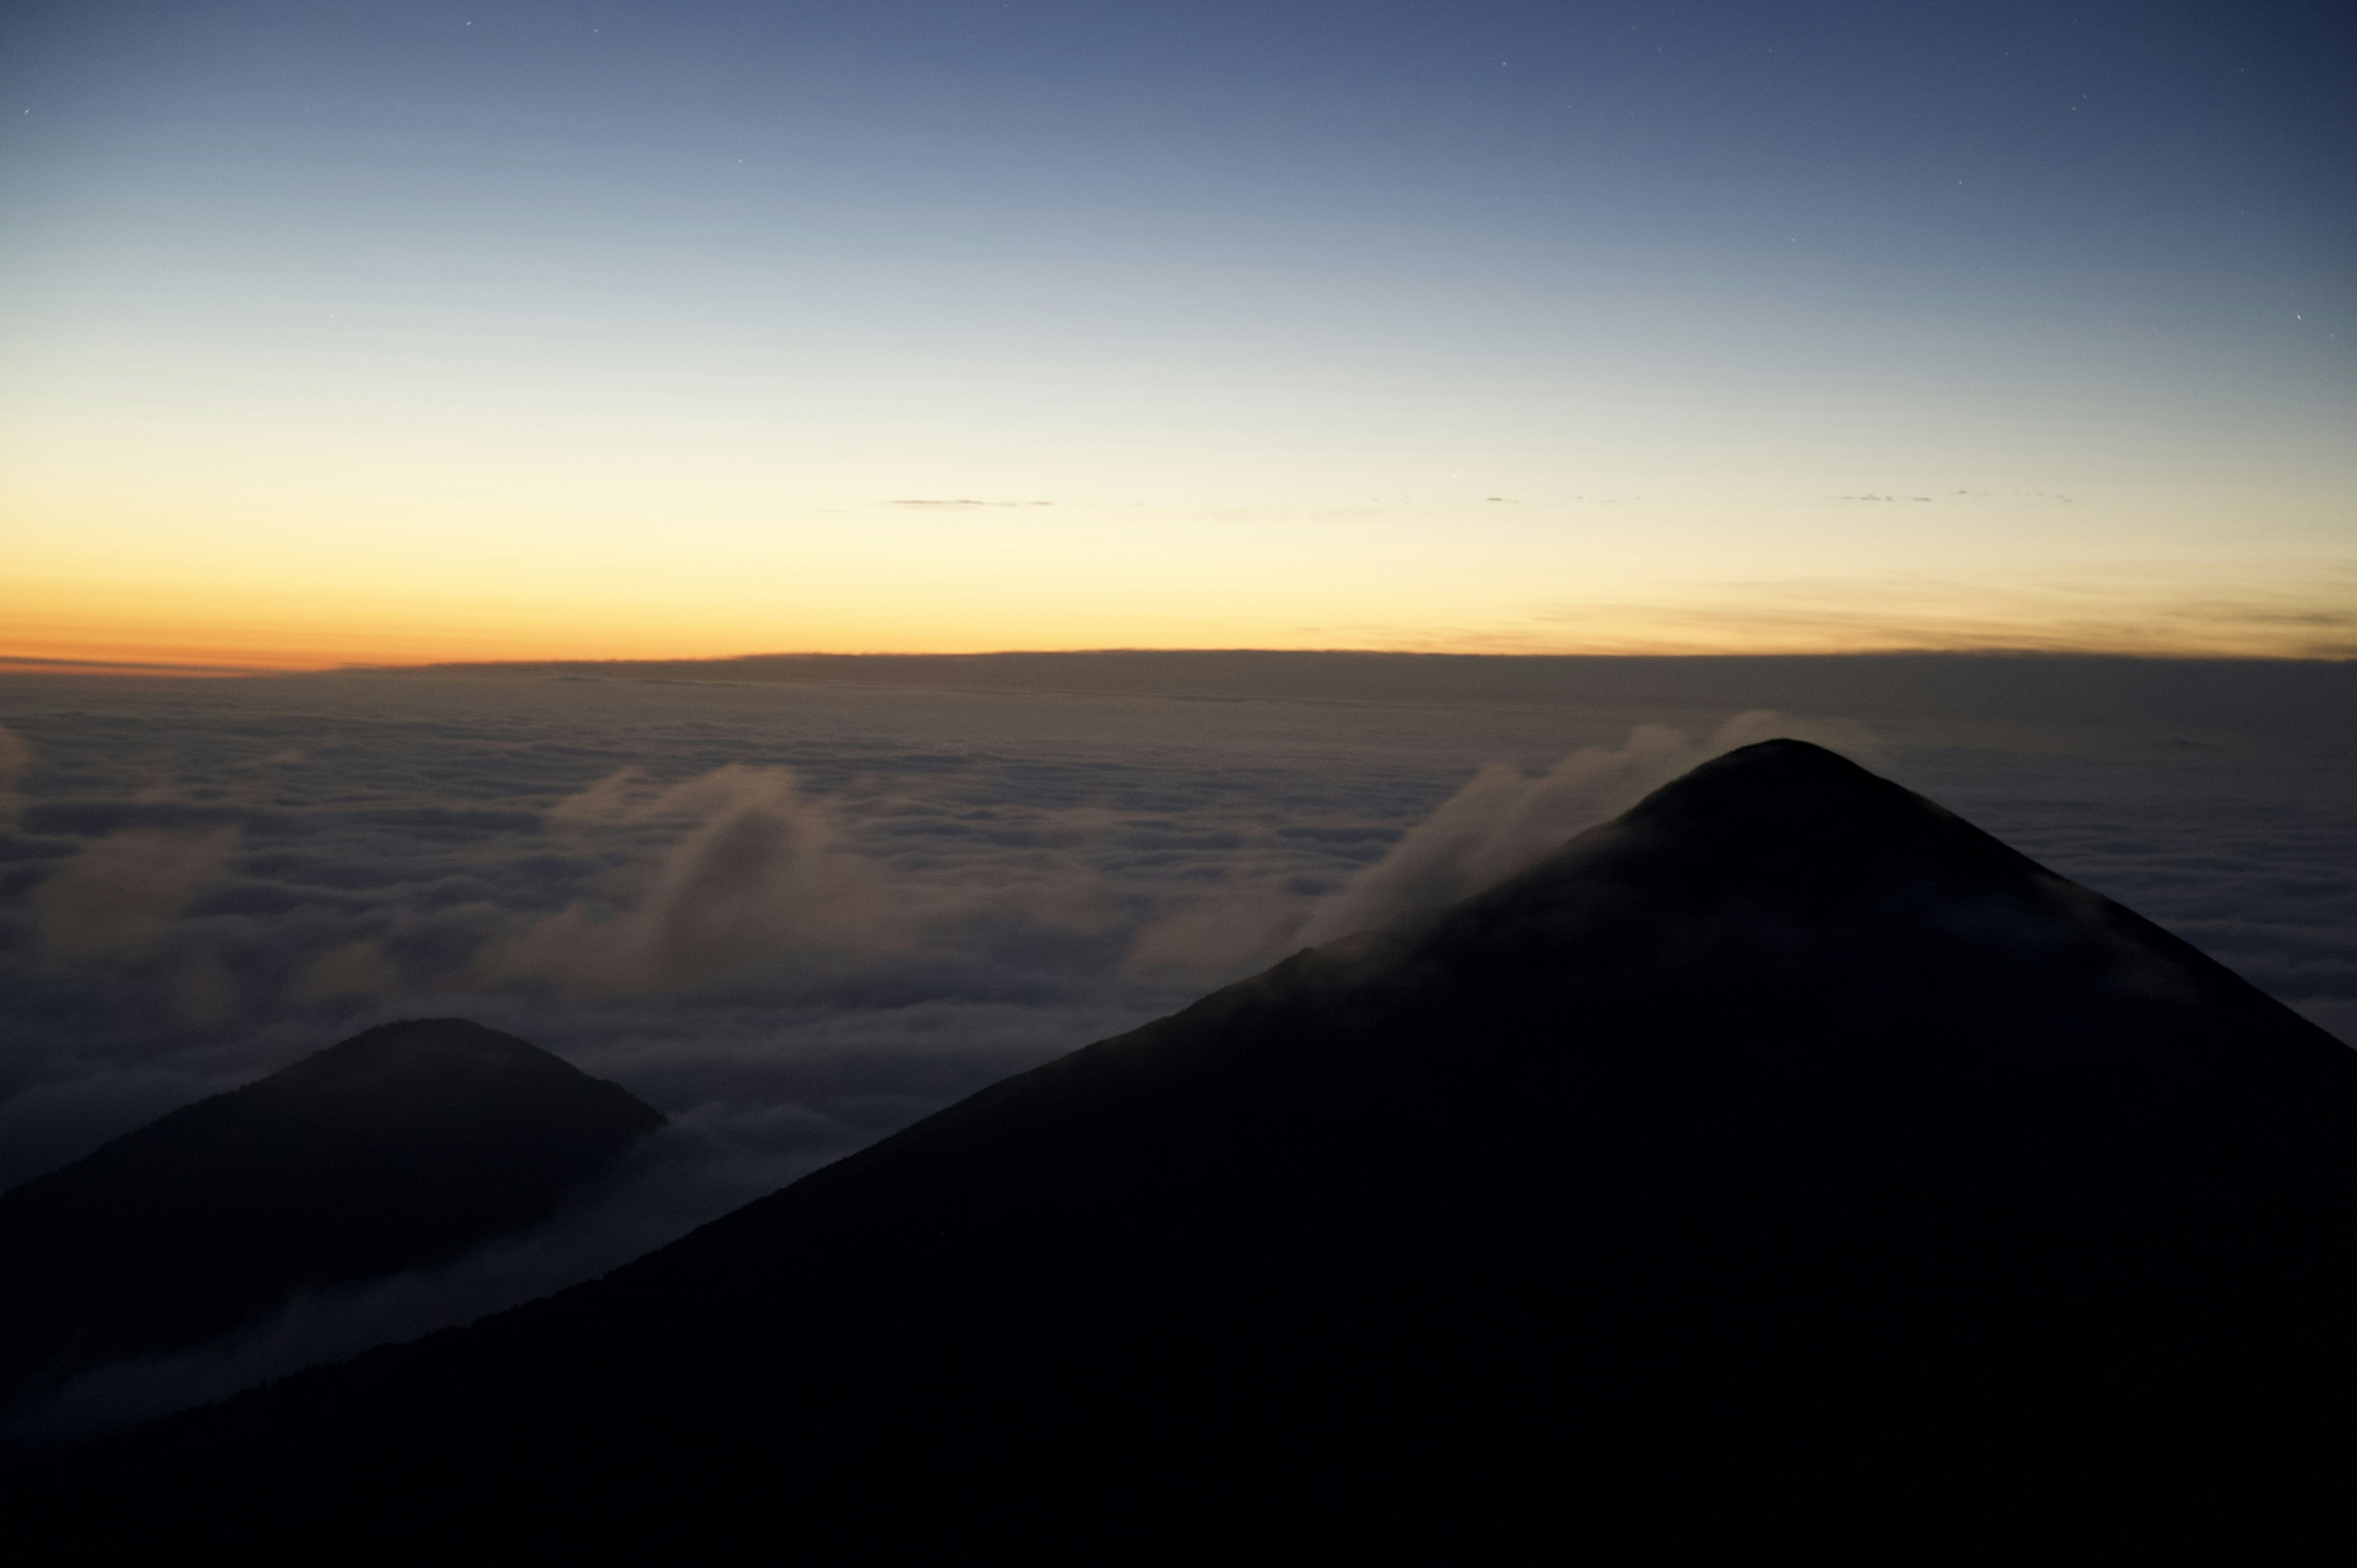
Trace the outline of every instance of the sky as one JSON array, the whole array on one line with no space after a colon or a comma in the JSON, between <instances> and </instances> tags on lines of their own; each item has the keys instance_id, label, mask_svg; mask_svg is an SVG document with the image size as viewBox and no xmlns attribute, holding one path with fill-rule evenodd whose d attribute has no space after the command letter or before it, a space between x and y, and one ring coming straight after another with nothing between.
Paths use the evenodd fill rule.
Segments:
<instances>
[{"instance_id":1,"label":"sky","mask_svg":"<svg viewBox=\"0 0 2357 1568\"><path fill-rule=\"evenodd\" d=\"M0 672L0 1190L58 1167L180 1105L252 1080L379 1022L455 1015L506 1030L625 1087L672 1119L611 1181L557 1223L441 1268L296 1303L223 1346L94 1372L30 1420L65 1432L147 1414L487 1312L598 1273L1006 1075L1170 1013L1296 950L1481 891L1720 749L1777 734L1828 744L2189 940L2344 1040L2357 1046L2357 665L1943 656L1542 662L1264 653L730 666L480 668L198 681Z\"/></svg>"},{"instance_id":2,"label":"sky","mask_svg":"<svg viewBox=\"0 0 2357 1568\"><path fill-rule=\"evenodd\" d=\"M2313 658L2357 655L2356 422L2357 102L2345 91L2357 25L2325 5L2017 4L1161 4L428 0L412 5L27 0L0 27L0 657L39 667L303 668L454 660L701 657L767 651L1227 647L1684 653L2005 648Z\"/></svg>"}]
</instances>

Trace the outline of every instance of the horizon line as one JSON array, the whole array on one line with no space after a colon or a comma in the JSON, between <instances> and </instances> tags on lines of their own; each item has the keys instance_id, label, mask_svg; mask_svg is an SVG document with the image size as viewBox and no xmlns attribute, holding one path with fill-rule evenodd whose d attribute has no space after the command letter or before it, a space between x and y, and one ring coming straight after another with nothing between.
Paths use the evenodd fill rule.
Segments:
<instances>
[{"instance_id":1,"label":"horizon line","mask_svg":"<svg viewBox=\"0 0 2357 1568\"><path fill-rule=\"evenodd\" d=\"M771 650L715 655L620 655L594 658L541 657L391 662L271 663L178 660L124 660L0 654L0 674L92 678L248 679L314 675L414 673L660 665L715 667L766 660L892 660L1054 658L1235 656L1530 662L1573 660L1606 662L1837 661L1890 659L2058 660L2162 663L2344 665L2357 663L2357 656L2146 651L2041 647L1899 647L1813 651L1734 652L1606 652L1409 650L1340 646L1312 649L1232 645L1177 647L1012 648L952 650Z\"/></svg>"}]
</instances>

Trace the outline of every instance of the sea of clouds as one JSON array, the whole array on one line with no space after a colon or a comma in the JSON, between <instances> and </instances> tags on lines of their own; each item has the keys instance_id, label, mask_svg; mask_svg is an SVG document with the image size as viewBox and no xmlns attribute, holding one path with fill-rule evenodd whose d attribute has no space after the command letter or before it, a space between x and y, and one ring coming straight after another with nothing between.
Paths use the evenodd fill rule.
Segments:
<instances>
[{"instance_id":1,"label":"sea of clouds","mask_svg":"<svg viewBox=\"0 0 2357 1568\"><path fill-rule=\"evenodd\" d=\"M1860 660L1853 692L1822 666L1776 707L1778 665L1757 660L1725 685L1640 701L1562 671L1500 689L1495 670L1416 665L1393 693L1378 664L1339 683L1271 655L1204 683L1176 666L1074 662L1039 672L732 671L480 670L209 682L0 677L0 1187L32 1177L186 1101L238 1085L387 1018L459 1015L519 1034L657 1105L671 1123L549 1228L443 1268L292 1306L224 1347L91 1374L33 1420L43 1432L80 1431L210 1398L294 1368L471 1317L602 1272L1003 1076L1155 1017L1290 951L1476 893L1718 751L1778 734L1818 740L1933 797L2052 867L2180 933L2345 1039L2357 1041L2357 804L2347 712L2319 712L2312 666L2295 700L2176 703L2167 680L2058 703L2078 666L1956 660L1930 684Z\"/></svg>"}]
</instances>

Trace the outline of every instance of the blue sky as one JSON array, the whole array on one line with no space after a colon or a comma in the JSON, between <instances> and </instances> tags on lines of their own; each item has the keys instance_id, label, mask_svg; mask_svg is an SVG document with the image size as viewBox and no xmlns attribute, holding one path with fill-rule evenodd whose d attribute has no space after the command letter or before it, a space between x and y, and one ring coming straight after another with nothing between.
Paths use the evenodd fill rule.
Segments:
<instances>
[{"instance_id":1,"label":"blue sky","mask_svg":"<svg viewBox=\"0 0 2357 1568\"><path fill-rule=\"evenodd\" d=\"M2034 645L2325 653L2353 648L2348 448L2356 209L2348 21L2325 6L666 5L84 5L23 7L0 76L0 195L15 216L1 266L2 497L44 606L13 605L29 654L328 658L872 648L1222 644L1577 648ZM191 584L226 608L213 621L168 602ZM945 519L903 502L994 502ZM1235 594L1260 567L1296 585Z\"/></svg>"}]
</instances>

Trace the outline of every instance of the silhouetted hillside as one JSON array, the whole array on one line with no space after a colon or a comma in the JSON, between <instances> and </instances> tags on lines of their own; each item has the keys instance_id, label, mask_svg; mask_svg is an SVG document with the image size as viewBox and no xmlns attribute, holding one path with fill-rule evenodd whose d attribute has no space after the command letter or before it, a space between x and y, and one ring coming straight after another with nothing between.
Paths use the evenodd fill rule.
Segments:
<instances>
[{"instance_id":1,"label":"silhouetted hillside","mask_svg":"<svg viewBox=\"0 0 2357 1568\"><path fill-rule=\"evenodd\" d=\"M1813 746L1773 741L1707 764L1525 875L1426 924L1308 951L1174 1016L1003 1083L597 1282L475 1326L296 1379L23 1473L4 1500L25 1530L81 1549L281 1551L313 1560L850 1559L1332 1557L1969 1561L2030 1545L2110 1561L2153 1542L2263 1556L2341 1519L2350 1324L2357 1321L2357 1057L2190 948L1906 791Z\"/></svg>"},{"instance_id":2,"label":"silhouetted hillside","mask_svg":"<svg viewBox=\"0 0 2357 1568\"><path fill-rule=\"evenodd\" d=\"M457 1019L403 1022L374 1028L242 1089L184 1107L67 1166L0 1196L0 1395L21 1397L92 1363L194 1345L235 1327L304 1286L348 1283L447 1258L479 1242L539 1222L583 1179L662 1119L627 1092L517 1038Z\"/></svg>"}]
</instances>

